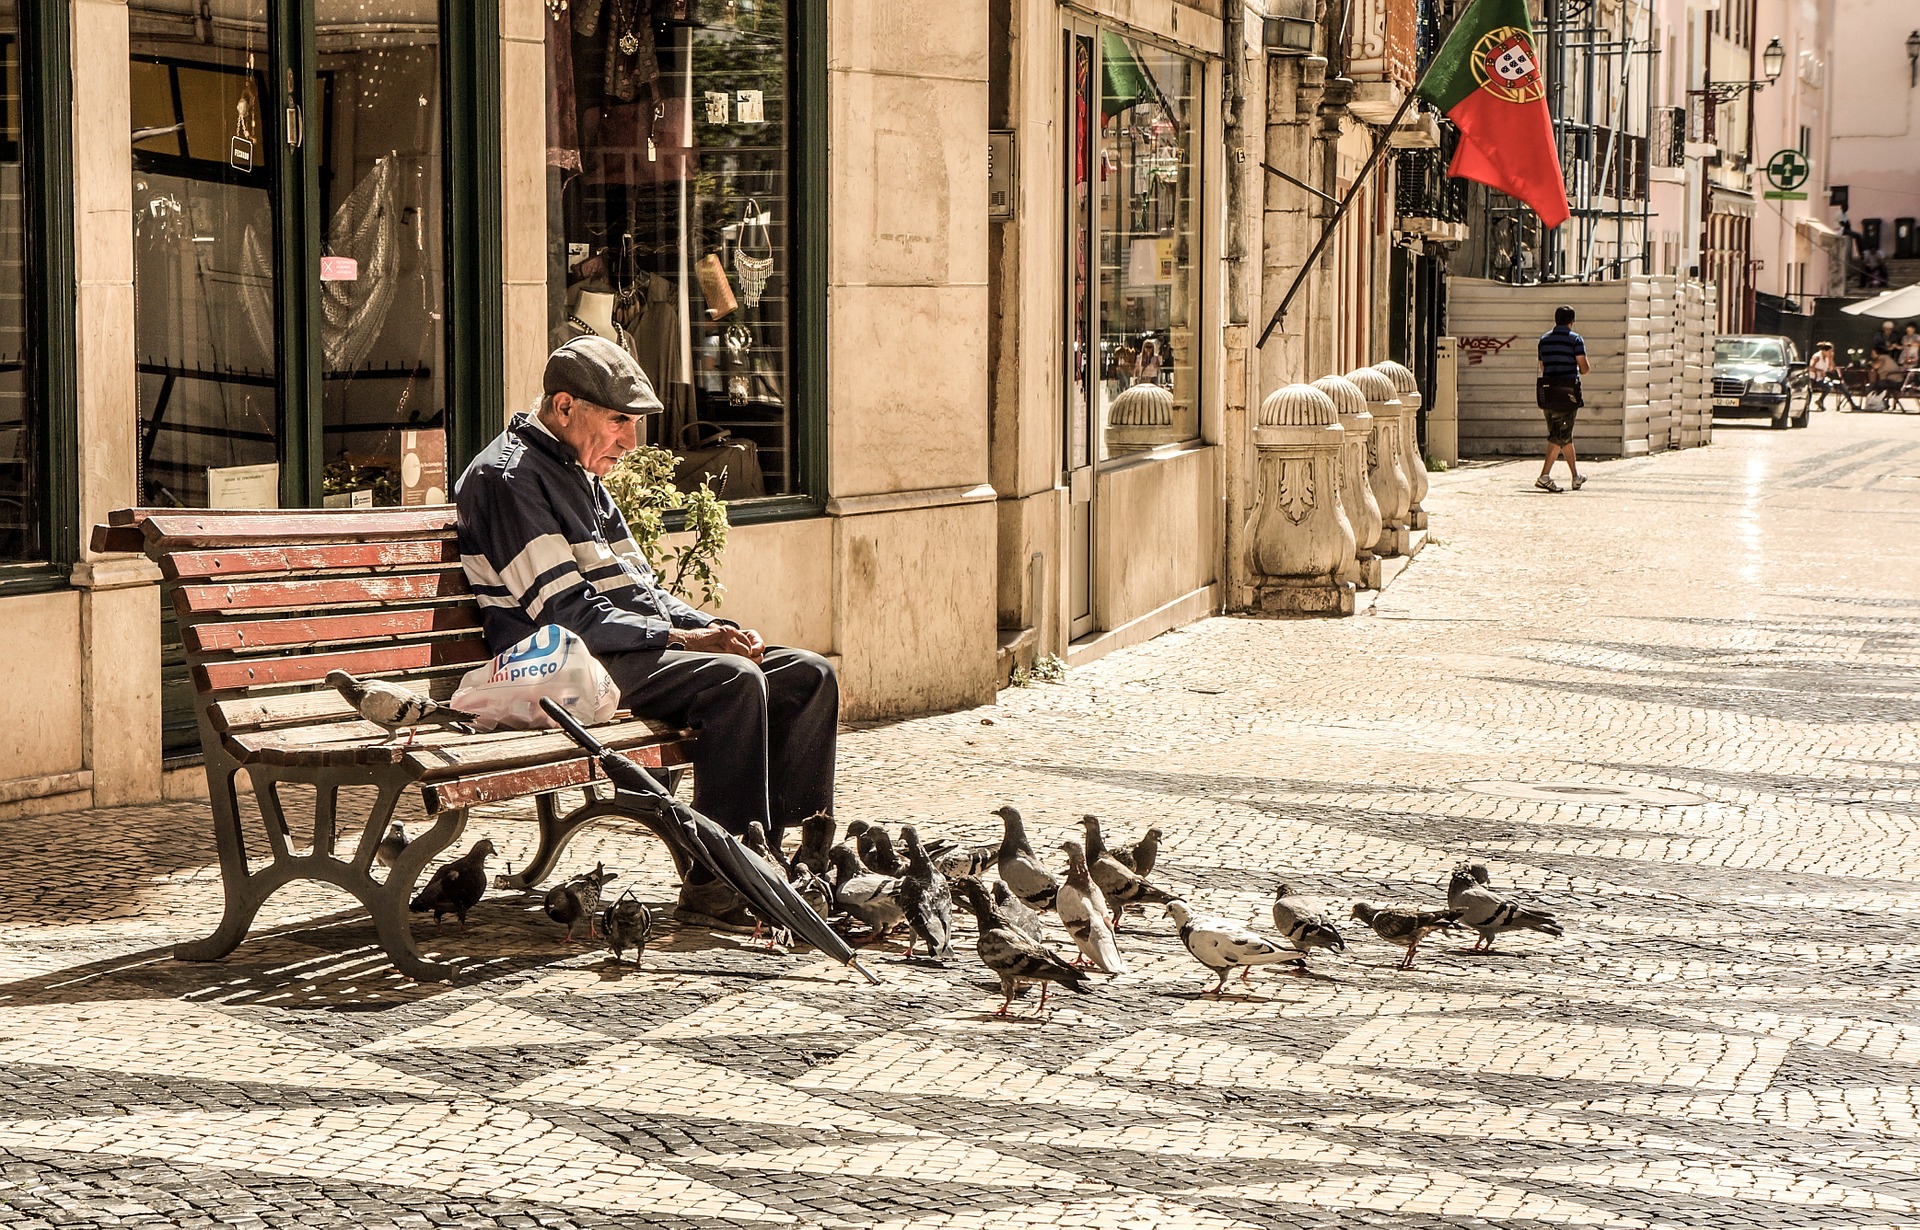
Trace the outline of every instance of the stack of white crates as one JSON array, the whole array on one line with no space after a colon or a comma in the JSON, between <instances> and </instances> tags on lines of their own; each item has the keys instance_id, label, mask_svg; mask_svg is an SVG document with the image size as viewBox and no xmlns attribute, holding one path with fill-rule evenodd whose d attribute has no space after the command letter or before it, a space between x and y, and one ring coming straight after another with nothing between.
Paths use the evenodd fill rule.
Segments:
<instances>
[{"instance_id":1,"label":"stack of white crates","mask_svg":"<svg viewBox=\"0 0 1920 1230\"><path fill-rule=\"evenodd\" d=\"M1657 452L1678 446L1675 398L1678 385L1676 311L1676 279L1668 274L1645 278L1649 291L1648 329L1649 389L1649 452Z\"/></svg>"},{"instance_id":2,"label":"stack of white crates","mask_svg":"<svg viewBox=\"0 0 1920 1230\"><path fill-rule=\"evenodd\" d=\"M1687 280L1679 285L1678 338L1677 447L1697 447L1707 444L1711 437L1710 388L1714 334L1717 317L1715 285Z\"/></svg>"}]
</instances>

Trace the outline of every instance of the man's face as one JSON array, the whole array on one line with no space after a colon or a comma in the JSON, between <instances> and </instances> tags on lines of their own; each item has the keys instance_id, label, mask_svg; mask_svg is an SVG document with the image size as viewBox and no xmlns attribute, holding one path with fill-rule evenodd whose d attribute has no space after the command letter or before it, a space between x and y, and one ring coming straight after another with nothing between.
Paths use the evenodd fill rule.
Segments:
<instances>
[{"instance_id":1,"label":"man's face","mask_svg":"<svg viewBox=\"0 0 1920 1230\"><path fill-rule=\"evenodd\" d=\"M573 448L581 465L596 477L605 477L624 455L636 447L639 416L626 412L600 407L561 392L554 394L551 412L542 419L557 437Z\"/></svg>"}]
</instances>

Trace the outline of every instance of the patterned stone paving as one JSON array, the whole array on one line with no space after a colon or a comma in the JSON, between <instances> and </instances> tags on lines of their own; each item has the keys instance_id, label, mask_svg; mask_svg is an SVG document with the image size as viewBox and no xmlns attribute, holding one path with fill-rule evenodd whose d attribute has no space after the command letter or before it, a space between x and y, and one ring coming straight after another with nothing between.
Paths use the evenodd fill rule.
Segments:
<instances>
[{"instance_id":1,"label":"patterned stone paving","mask_svg":"<svg viewBox=\"0 0 1920 1230\"><path fill-rule=\"evenodd\" d=\"M1036 1017L991 1018L998 996L966 943L950 969L872 954L886 982L870 989L818 956L757 951L741 936L669 931L637 967L559 945L532 897L492 894L464 933L451 924L430 942L470 968L454 986L413 986L384 965L365 923L325 889L287 890L228 963L179 965L166 946L211 928L219 896L202 811L192 803L0 824L0 1072L0 1226L875 1226L898 1230L1088 1227L1920 1227L1920 685L1920 452L1910 419L1818 415L1810 432L1725 431L1709 451L1595 466L1582 494L1533 494L1530 462L1439 475L1431 501L1440 538L1367 619L1313 624L1214 619L974 711L848 732L842 814L979 840L1012 800L1048 845L1090 810L1117 836L1164 827L1163 875L1207 909L1261 923L1277 876L1344 912L1353 899L1440 901L1446 869L1469 853L1567 923L1564 941L1526 935L1483 957L1437 941L1403 974L1394 950L1349 926L1350 950L1303 979L1263 971L1251 992L1212 1000L1158 910L1129 916L1120 940L1136 971ZM580 842L568 865L604 860L652 900L669 893L666 859L644 835L607 828ZM509 861L527 857L524 810L475 816Z\"/></svg>"}]
</instances>

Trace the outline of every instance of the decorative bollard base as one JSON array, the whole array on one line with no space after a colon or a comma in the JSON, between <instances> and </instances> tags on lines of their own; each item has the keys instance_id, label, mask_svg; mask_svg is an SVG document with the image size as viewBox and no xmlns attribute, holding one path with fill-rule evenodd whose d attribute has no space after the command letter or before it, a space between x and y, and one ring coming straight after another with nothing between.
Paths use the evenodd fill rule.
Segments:
<instances>
[{"instance_id":1,"label":"decorative bollard base","mask_svg":"<svg viewBox=\"0 0 1920 1230\"><path fill-rule=\"evenodd\" d=\"M1256 586L1254 593L1254 608L1262 613L1278 615L1321 615L1338 616L1355 614L1355 589L1346 585L1310 584L1295 585L1276 582L1267 582Z\"/></svg>"},{"instance_id":2,"label":"decorative bollard base","mask_svg":"<svg viewBox=\"0 0 1920 1230\"><path fill-rule=\"evenodd\" d=\"M1409 552L1411 532L1405 525L1383 527L1380 539L1372 548L1375 555L1385 557L1405 556Z\"/></svg>"},{"instance_id":3,"label":"decorative bollard base","mask_svg":"<svg viewBox=\"0 0 1920 1230\"><path fill-rule=\"evenodd\" d=\"M1383 571L1381 559L1369 555L1356 561L1359 575L1356 587L1361 590L1380 590L1383 585Z\"/></svg>"},{"instance_id":4,"label":"decorative bollard base","mask_svg":"<svg viewBox=\"0 0 1920 1230\"><path fill-rule=\"evenodd\" d=\"M1416 531L1426 530L1428 526L1428 517L1425 510L1416 508L1410 514L1411 523L1410 528Z\"/></svg>"}]
</instances>

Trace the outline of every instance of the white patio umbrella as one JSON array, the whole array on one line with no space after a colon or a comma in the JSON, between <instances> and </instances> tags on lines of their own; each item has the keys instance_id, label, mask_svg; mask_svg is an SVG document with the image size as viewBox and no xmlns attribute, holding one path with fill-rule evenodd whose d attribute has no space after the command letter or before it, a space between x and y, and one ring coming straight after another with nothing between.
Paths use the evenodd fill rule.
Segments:
<instances>
[{"instance_id":1,"label":"white patio umbrella","mask_svg":"<svg viewBox=\"0 0 1920 1230\"><path fill-rule=\"evenodd\" d=\"M1888 291L1870 299L1844 306L1841 310L1845 313L1891 319L1920 317L1920 282L1909 286Z\"/></svg>"}]
</instances>

